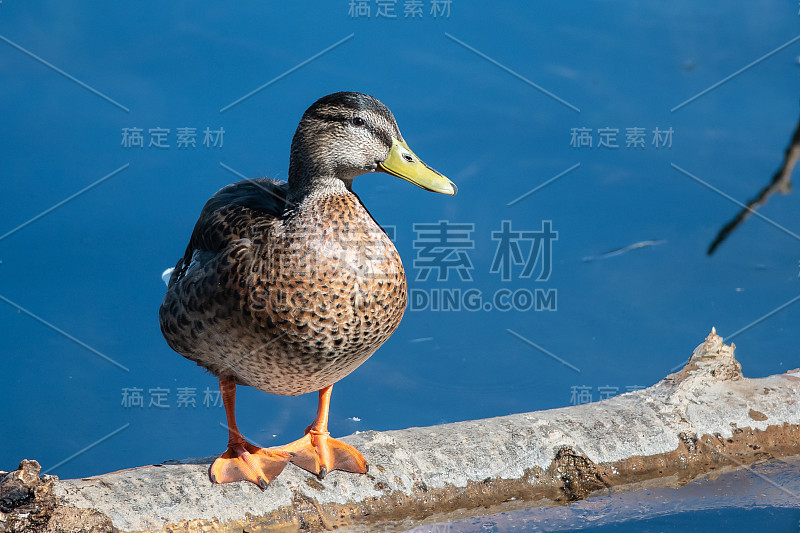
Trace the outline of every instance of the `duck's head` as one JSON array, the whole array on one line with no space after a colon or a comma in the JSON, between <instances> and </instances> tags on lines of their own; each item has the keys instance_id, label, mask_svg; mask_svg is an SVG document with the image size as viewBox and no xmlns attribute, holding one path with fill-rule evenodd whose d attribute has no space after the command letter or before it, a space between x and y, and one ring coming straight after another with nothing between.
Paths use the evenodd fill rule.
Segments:
<instances>
[{"instance_id":1,"label":"duck's head","mask_svg":"<svg viewBox=\"0 0 800 533\"><path fill-rule=\"evenodd\" d=\"M350 189L354 177L373 172L384 172L404 179L426 190L453 195L457 192L456 186L446 177L429 167L418 158L405 143L392 113L383 103L371 96L355 92L339 92L324 97L315 102L304 114L293 138L291 150L289 176L290 190L306 193L317 191Z\"/></svg>"}]
</instances>

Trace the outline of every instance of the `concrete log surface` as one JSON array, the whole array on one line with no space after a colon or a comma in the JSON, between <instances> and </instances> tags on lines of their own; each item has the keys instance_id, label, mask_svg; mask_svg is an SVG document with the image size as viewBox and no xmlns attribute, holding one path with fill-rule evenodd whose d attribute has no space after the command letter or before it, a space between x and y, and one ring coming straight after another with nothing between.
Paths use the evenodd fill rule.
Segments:
<instances>
[{"instance_id":1,"label":"concrete log surface","mask_svg":"<svg viewBox=\"0 0 800 533\"><path fill-rule=\"evenodd\" d=\"M60 480L53 476L38 477L37 462L24 460L18 471L0 474L0 531L23 531L25 526L34 531L209 531L240 532L348 529L360 531L399 530L440 518L457 518L505 509L564 504L598 494L649 486L678 486L708 472L744 466L770 458L800 455L800 369L759 379L745 379L730 347L713 330L679 373L671 374L652 387L591 404L437 426L382 432L361 432L342 439L360 449L371 466L366 476L332 472L323 481L291 465L263 492L252 483L210 484L207 471L214 457L169 462L82 479Z\"/></svg>"}]
</instances>

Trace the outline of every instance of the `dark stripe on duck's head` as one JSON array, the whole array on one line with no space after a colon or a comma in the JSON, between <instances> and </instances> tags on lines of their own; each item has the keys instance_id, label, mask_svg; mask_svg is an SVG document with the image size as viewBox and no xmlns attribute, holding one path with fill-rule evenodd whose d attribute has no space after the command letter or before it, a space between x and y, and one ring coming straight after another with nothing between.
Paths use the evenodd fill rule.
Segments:
<instances>
[{"instance_id":1,"label":"dark stripe on duck's head","mask_svg":"<svg viewBox=\"0 0 800 533\"><path fill-rule=\"evenodd\" d=\"M313 112L333 108L337 108L341 110L348 110L352 112L369 111L376 113L384 117L388 121L395 122L395 118L387 106L377 99L371 96L362 93L342 91L325 96L316 101L306 112Z\"/></svg>"},{"instance_id":2,"label":"dark stripe on duck's head","mask_svg":"<svg viewBox=\"0 0 800 533\"><path fill-rule=\"evenodd\" d=\"M364 127L389 148L392 144L392 135L402 140L402 138L393 115L386 105L374 97L362 93L342 91L322 97L309 107L305 113L305 117L327 122L348 122L358 117L364 120Z\"/></svg>"}]
</instances>

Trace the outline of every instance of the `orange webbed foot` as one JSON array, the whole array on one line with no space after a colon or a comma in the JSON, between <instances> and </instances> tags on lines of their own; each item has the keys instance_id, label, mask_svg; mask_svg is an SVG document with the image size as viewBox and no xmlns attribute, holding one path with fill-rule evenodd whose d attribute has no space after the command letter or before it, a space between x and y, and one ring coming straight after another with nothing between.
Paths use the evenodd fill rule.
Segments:
<instances>
[{"instance_id":1,"label":"orange webbed foot","mask_svg":"<svg viewBox=\"0 0 800 533\"><path fill-rule=\"evenodd\" d=\"M368 465L362 454L352 446L331 437L327 431L325 432L309 429L304 437L278 449L292 454L291 462L299 467L312 473L323 479L325 475L334 470L338 470L346 472L364 474L368 471Z\"/></svg>"},{"instance_id":2,"label":"orange webbed foot","mask_svg":"<svg viewBox=\"0 0 800 533\"><path fill-rule=\"evenodd\" d=\"M244 480L252 482L259 486L262 490L276 477L280 474L292 457L291 453L284 451L272 449L261 448L245 442L240 444L229 445L228 449L212 464L209 470L209 476L211 481L218 484Z\"/></svg>"}]
</instances>

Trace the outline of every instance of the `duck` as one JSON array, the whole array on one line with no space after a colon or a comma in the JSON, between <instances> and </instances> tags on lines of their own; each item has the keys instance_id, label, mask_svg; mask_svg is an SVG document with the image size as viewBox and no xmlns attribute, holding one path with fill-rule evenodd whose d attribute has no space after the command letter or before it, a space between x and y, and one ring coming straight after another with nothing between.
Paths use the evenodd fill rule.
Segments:
<instances>
[{"instance_id":1,"label":"duck","mask_svg":"<svg viewBox=\"0 0 800 533\"><path fill-rule=\"evenodd\" d=\"M228 428L227 449L209 467L210 482L217 484L248 480L263 489L291 463L321 478L334 470L365 475L369 466L358 449L329 435L328 424L332 387L373 355L399 326L407 304L407 282L401 258L393 243L353 190L353 180L360 175L379 173L400 178L428 191L454 196L458 189L452 181L423 162L407 145L389 108L375 97L356 92L338 92L320 98L304 112L291 142L288 181L282 182L266 178L248 179L225 186L210 198L201 211L184 254L168 276L167 290L159 310L160 329L169 347L217 377ZM235 416L236 386L250 386L267 393L291 396L318 392L317 414L301 438L283 446L265 449L247 441L238 428Z\"/></svg>"}]
</instances>

